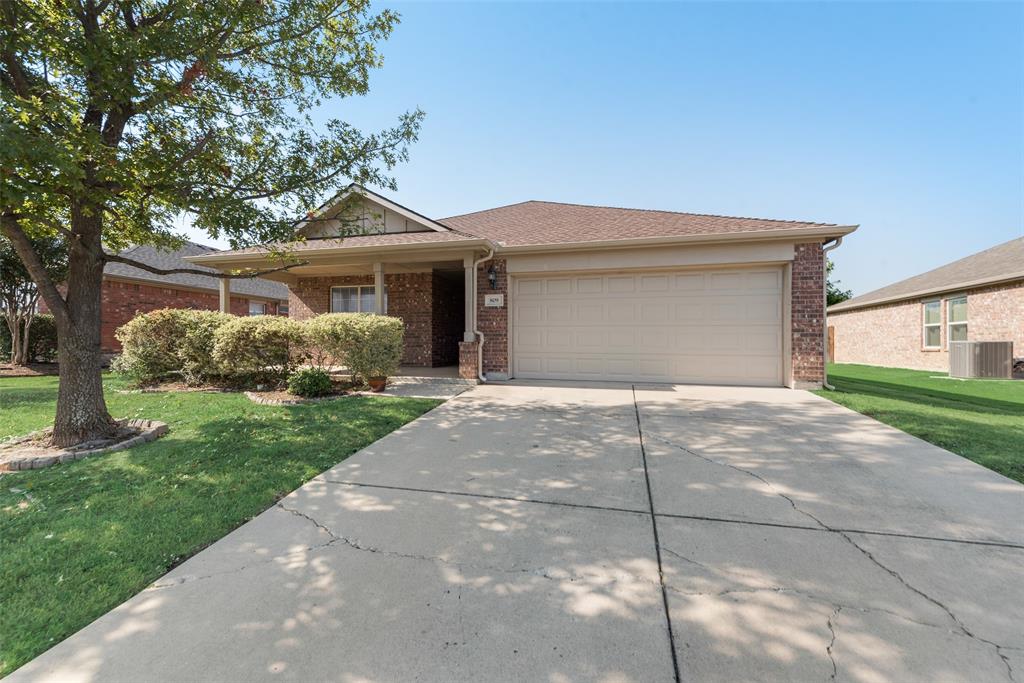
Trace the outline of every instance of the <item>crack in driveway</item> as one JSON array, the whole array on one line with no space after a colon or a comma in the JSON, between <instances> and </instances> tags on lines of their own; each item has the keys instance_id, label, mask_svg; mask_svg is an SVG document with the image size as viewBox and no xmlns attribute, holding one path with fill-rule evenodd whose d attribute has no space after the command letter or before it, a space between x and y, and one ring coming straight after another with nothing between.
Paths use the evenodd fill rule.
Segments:
<instances>
[{"instance_id":1,"label":"crack in driveway","mask_svg":"<svg viewBox=\"0 0 1024 683\"><path fill-rule=\"evenodd\" d=\"M944 612L960 634L991 647L1003 663L1010 681L1015 681L1014 671L1009 659L1004 653L1004 646L974 634L952 610L948 605L908 582L900 573L884 564L869 551L852 539L848 532L830 526L811 513L801 508L792 497L782 492L776 485L757 473L742 467L706 456L676 442L659 435L646 432L651 438L711 464L728 468L754 478L769 487L775 494L789 503L793 510L813 521L821 530L836 534L861 553L871 562L889 575L905 588L927 601Z\"/></svg>"}]
</instances>

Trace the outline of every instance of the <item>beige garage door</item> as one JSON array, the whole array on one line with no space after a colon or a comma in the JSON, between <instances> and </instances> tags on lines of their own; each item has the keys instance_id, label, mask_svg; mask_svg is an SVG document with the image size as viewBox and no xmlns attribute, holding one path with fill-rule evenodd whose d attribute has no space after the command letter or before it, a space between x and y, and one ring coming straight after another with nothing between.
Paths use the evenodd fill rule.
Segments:
<instances>
[{"instance_id":1,"label":"beige garage door","mask_svg":"<svg viewBox=\"0 0 1024 683\"><path fill-rule=\"evenodd\" d=\"M513 279L513 373L519 378L641 381L775 385L782 384L782 268L666 272L592 273L561 276L518 276Z\"/></svg>"}]
</instances>

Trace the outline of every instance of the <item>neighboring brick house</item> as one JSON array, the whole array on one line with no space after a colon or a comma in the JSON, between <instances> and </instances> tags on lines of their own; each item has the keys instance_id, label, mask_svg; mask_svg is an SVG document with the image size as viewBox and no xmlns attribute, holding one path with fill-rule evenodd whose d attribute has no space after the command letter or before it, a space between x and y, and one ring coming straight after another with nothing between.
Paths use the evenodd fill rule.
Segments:
<instances>
[{"instance_id":1,"label":"neighboring brick house","mask_svg":"<svg viewBox=\"0 0 1024 683\"><path fill-rule=\"evenodd\" d=\"M1012 341L1015 358L1024 357L1024 238L1018 238L927 272L837 304L828 309L828 323L834 338L834 361L842 363L855 363L946 372L949 368L949 341Z\"/></svg>"},{"instance_id":2,"label":"neighboring brick house","mask_svg":"<svg viewBox=\"0 0 1024 683\"><path fill-rule=\"evenodd\" d=\"M165 308L183 308L216 310L220 307L219 278L190 274L157 275L129 265L111 262L106 265L103 278L101 310L101 350L105 353L115 353L121 350L115 335L116 329L139 313ZM237 315L278 314L287 315L287 287L279 283L259 278L231 280L230 312ZM121 251L121 255L163 270L183 268L217 271L187 262L182 258L217 253L217 249L187 242L181 249L171 252L160 250L152 246L134 247Z\"/></svg>"},{"instance_id":3,"label":"neighboring brick house","mask_svg":"<svg viewBox=\"0 0 1024 683\"><path fill-rule=\"evenodd\" d=\"M352 186L296 227L303 240L273 249L255 248L188 257L187 261L221 269L281 267L278 248L288 250L300 263L267 277L289 285L289 314L299 320L330 311L383 312L403 318L406 328L404 363L423 366L458 364L465 377L706 383L804 387L820 386L824 378L824 246L855 230L857 226L703 215L531 201L435 221L362 187Z\"/></svg>"}]
</instances>

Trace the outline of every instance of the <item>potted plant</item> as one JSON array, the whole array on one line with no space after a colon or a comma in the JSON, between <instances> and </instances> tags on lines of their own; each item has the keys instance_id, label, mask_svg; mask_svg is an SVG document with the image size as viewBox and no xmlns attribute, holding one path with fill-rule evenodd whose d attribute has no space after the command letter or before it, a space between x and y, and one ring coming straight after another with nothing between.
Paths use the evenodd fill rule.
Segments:
<instances>
[{"instance_id":1,"label":"potted plant","mask_svg":"<svg viewBox=\"0 0 1024 683\"><path fill-rule=\"evenodd\" d=\"M377 377L369 377L367 381L372 392L382 392L386 389L387 380L387 376L379 376Z\"/></svg>"}]
</instances>

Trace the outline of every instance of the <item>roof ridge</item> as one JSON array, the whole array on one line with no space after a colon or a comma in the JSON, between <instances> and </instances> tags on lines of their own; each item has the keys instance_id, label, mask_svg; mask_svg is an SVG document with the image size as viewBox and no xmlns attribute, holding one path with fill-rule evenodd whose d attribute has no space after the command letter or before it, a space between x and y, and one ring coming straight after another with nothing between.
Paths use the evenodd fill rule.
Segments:
<instances>
[{"instance_id":1,"label":"roof ridge","mask_svg":"<svg viewBox=\"0 0 1024 683\"><path fill-rule=\"evenodd\" d=\"M815 225L831 227L841 225L836 223L831 223L791 219L778 219L748 216L744 216L678 211L662 209L637 208L605 205L550 201L551 200L529 200L521 203L534 203L604 209L668 214L690 216L745 220L776 223L789 223L807 225Z\"/></svg>"}]
</instances>

